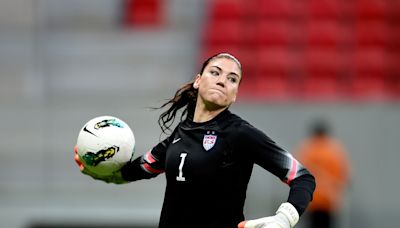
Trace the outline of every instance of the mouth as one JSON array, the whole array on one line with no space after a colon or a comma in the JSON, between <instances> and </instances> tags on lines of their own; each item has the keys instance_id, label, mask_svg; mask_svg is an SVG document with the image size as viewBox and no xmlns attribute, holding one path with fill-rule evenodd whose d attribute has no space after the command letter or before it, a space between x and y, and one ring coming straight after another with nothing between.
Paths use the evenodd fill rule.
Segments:
<instances>
[{"instance_id":1,"label":"mouth","mask_svg":"<svg viewBox=\"0 0 400 228\"><path fill-rule=\"evenodd\" d=\"M226 95L224 94L226 93L221 90L215 88L211 88L211 90L216 91L224 95Z\"/></svg>"}]
</instances>

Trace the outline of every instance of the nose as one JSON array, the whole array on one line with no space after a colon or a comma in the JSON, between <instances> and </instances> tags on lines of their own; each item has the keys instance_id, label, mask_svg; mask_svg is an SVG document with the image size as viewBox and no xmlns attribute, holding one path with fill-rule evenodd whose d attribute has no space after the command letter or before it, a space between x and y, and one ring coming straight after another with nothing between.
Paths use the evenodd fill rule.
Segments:
<instances>
[{"instance_id":1,"label":"nose","mask_svg":"<svg viewBox=\"0 0 400 228\"><path fill-rule=\"evenodd\" d=\"M225 83L227 79L226 77L221 75L218 79L217 84L218 85L222 87L225 87Z\"/></svg>"}]
</instances>

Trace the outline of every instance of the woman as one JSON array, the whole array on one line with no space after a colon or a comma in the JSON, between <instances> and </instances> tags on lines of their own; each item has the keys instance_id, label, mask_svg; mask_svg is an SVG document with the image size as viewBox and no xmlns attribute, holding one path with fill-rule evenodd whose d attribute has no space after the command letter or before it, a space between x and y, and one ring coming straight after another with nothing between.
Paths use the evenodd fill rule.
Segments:
<instances>
[{"instance_id":1,"label":"woman","mask_svg":"<svg viewBox=\"0 0 400 228\"><path fill-rule=\"evenodd\" d=\"M176 93L174 97L161 107L169 106L168 110L160 115L159 124L164 132L170 128L179 110L184 109L181 117L181 121L168 138L161 142L144 155L136 159L122 168L118 175L102 180L107 182L120 183L152 178L165 172L167 183L159 227L182 227L186 228L191 227L227 228L242 227L247 228L270 227L289 228L295 225L311 200L315 185L314 177L293 158L290 154L280 147L266 135L239 117L231 113L228 109L235 101L242 76L242 70L240 62L230 54L222 53L211 57L205 61L199 73L193 81L181 87ZM290 186L290 192L287 202L283 203L277 211L276 215L254 220L244 221L243 208L245 201L247 187L254 163L259 165L278 177ZM82 172L88 174L76 155L75 160L80 164Z\"/></svg>"}]
</instances>

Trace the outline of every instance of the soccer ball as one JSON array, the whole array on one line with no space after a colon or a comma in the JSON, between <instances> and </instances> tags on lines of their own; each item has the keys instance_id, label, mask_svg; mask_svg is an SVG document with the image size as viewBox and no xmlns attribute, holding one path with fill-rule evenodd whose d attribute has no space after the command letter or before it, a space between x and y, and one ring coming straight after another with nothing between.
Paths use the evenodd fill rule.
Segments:
<instances>
[{"instance_id":1,"label":"soccer ball","mask_svg":"<svg viewBox=\"0 0 400 228\"><path fill-rule=\"evenodd\" d=\"M123 165L130 161L134 154L135 142L134 134L128 125L122 120L112 116L101 116L89 120L82 128L77 139L77 153L81 162L82 162L84 166L90 173L100 177L111 176L115 172L121 169Z\"/></svg>"}]
</instances>

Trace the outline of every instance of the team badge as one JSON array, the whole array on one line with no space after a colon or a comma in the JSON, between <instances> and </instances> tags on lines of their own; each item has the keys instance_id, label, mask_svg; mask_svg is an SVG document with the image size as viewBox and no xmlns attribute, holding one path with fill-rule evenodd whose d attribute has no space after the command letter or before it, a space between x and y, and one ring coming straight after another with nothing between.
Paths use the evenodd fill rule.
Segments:
<instances>
[{"instance_id":1,"label":"team badge","mask_svg":"<svg viewBox=\"0 0 400 228\"><path fill-rule=\"evenodd\" d=\"M209 131L208 130L207 134L204 135L203 142L203 148L207 151L211 149L215 144L217 139L217 135L216 137L214 130L211 135Z\"/></svg>"}]
</instances>

